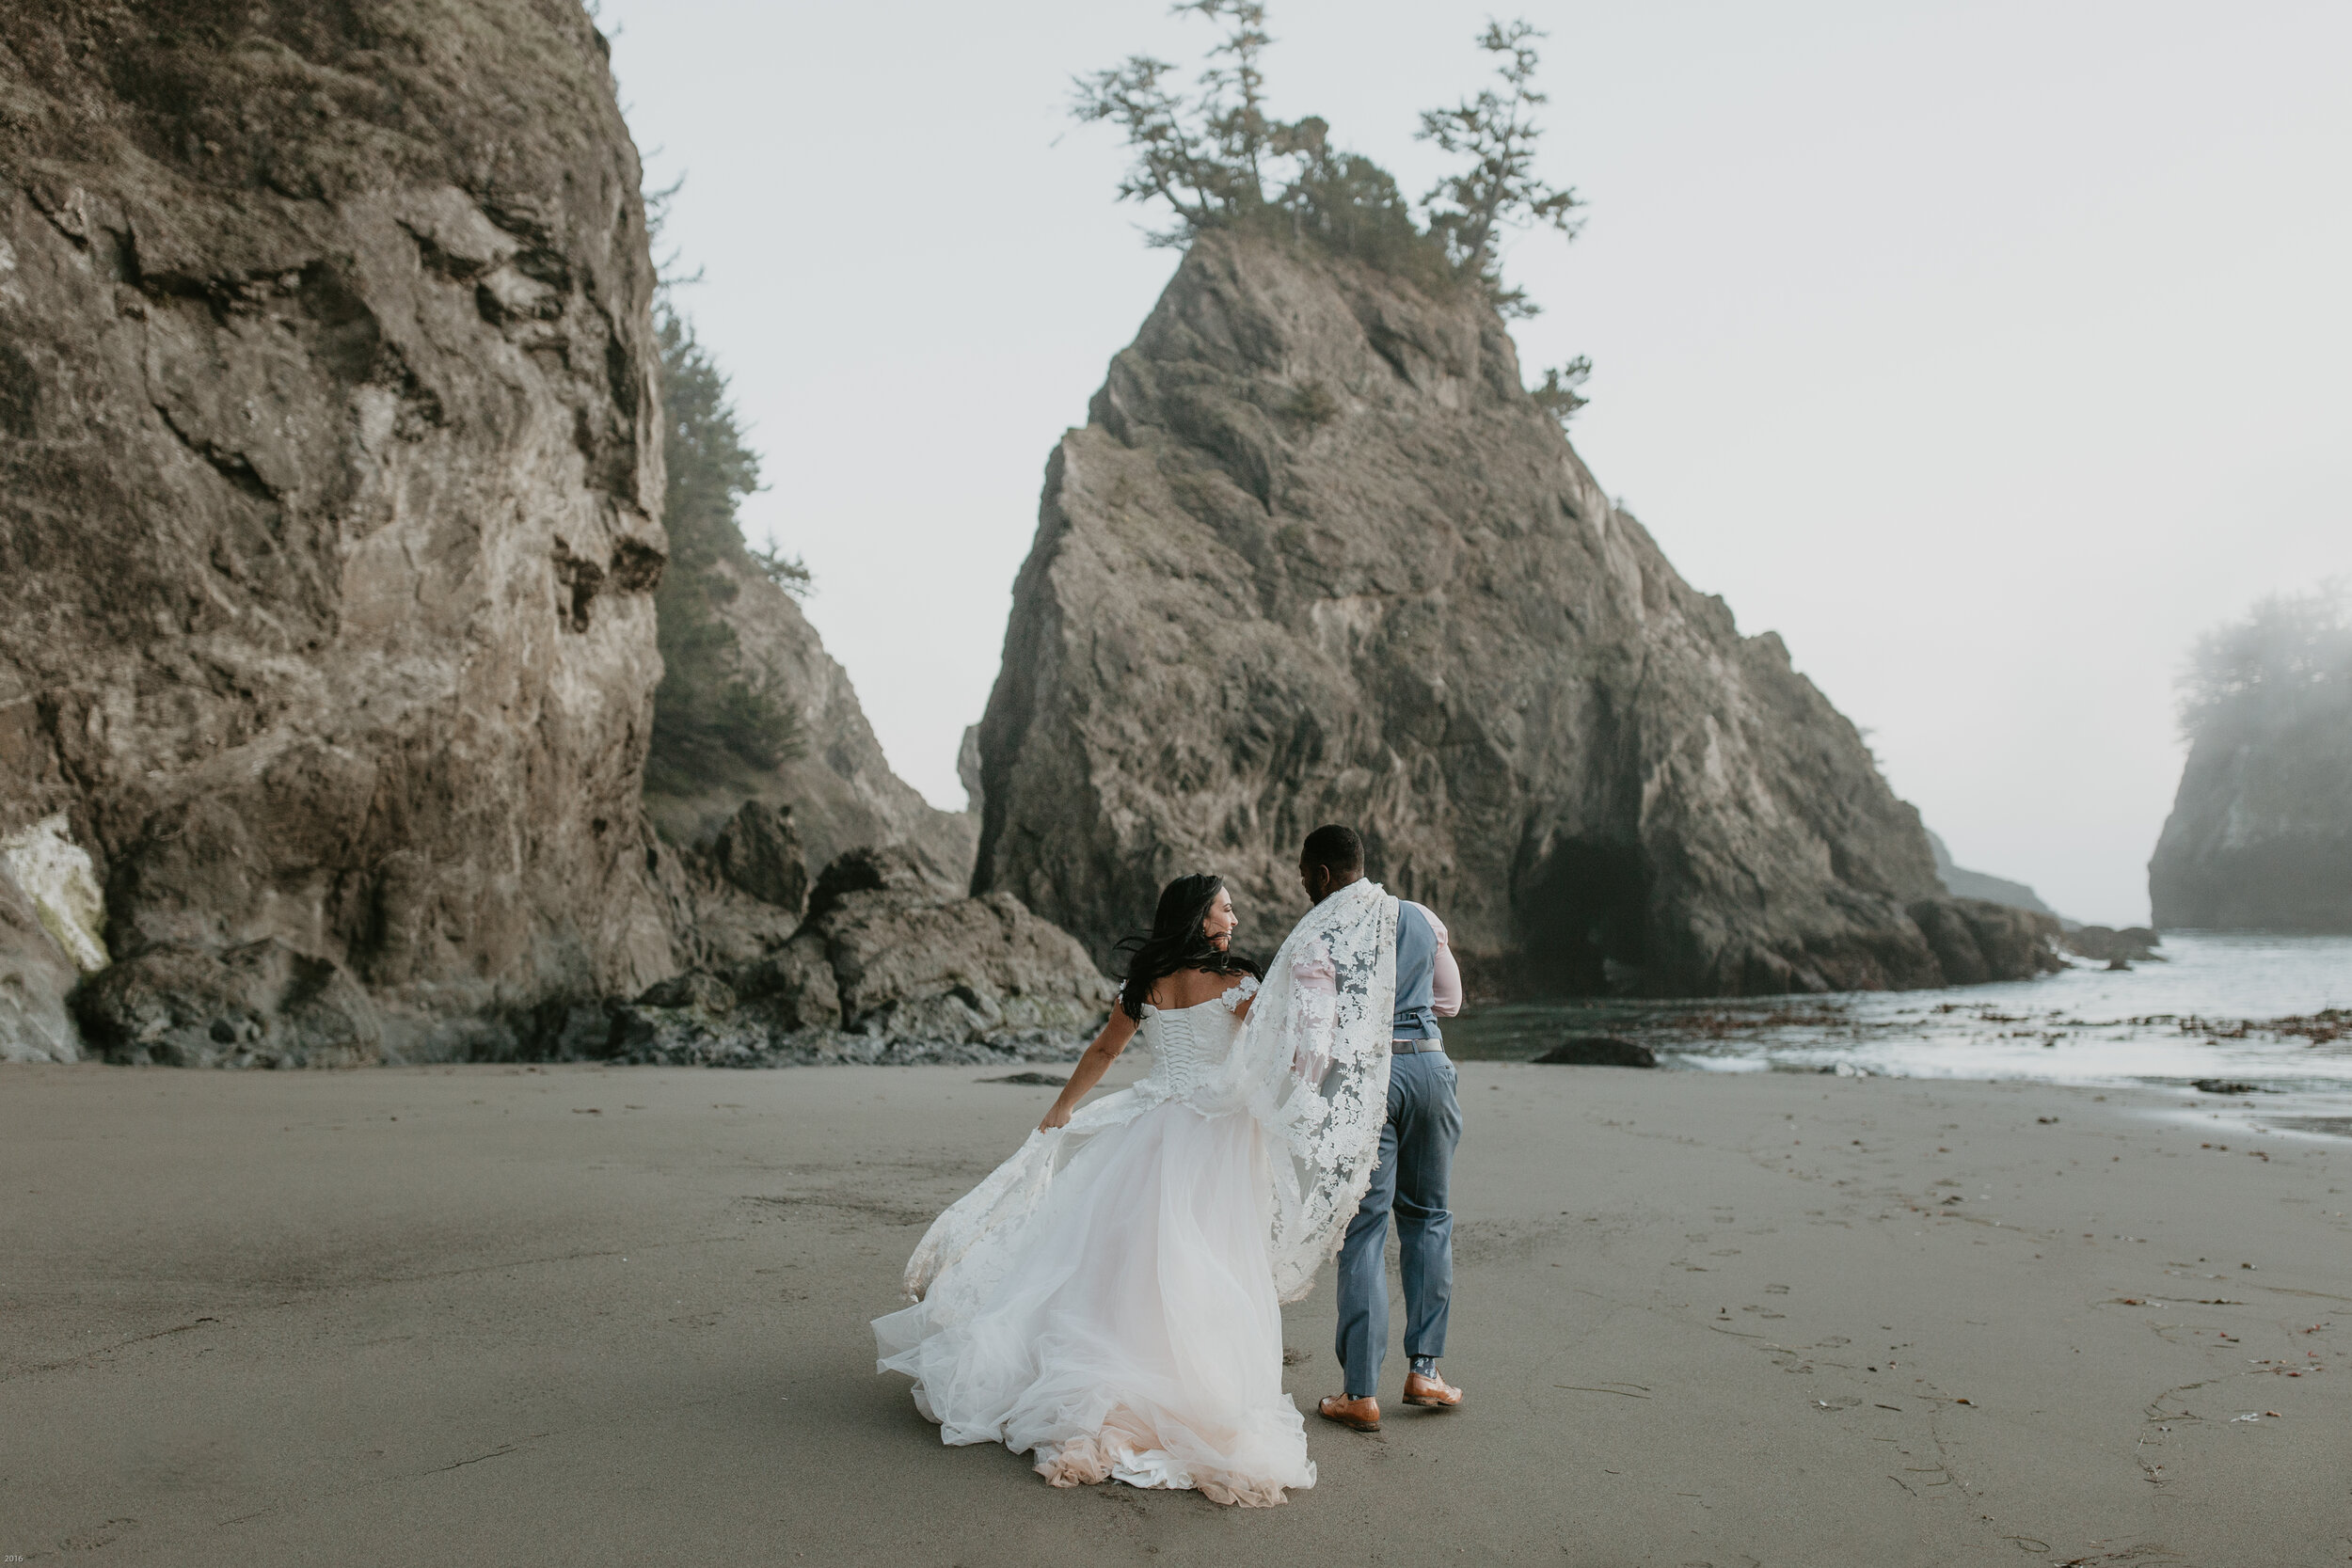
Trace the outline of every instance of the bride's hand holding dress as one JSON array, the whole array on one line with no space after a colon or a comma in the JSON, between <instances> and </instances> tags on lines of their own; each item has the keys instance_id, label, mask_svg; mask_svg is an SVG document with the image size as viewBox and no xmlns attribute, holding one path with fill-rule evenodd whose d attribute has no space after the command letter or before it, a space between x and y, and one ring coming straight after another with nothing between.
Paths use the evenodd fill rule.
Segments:
<instances>
[{"instance_id":1,"label":"bride's hand holding dress","mask_svg":"<svg viewBox=\"0 0 2352 1568\"><path fill-rule=\"evenodd\" d=\"M1099 1083L1136 1032L1137 1022L1122 1010L1114 1009L1109 1022L1074 1066L1062 1092L1039 1124L1041 1133L1068 1126L1079 1101Z\"/></svg>"}]
</instances>

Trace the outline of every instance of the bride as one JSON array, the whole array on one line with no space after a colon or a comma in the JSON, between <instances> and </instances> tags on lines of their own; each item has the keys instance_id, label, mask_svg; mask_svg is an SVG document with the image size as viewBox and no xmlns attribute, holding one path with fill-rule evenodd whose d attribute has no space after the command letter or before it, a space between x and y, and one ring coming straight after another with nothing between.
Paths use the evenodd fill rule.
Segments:
<instances>
[{"instance_id":1,"label":"bride","mask_svg":"<svg viewBox=\"0 0 2352 1568\"><path fill-rule=\"evenodd\" d=\"M1218 1503L1270 1507L1315 1480L1299 1413L1283 1390L1280 1303L1304 1295L1372 1176L1386 1101L1397 902L1363 880L1333 891L1301 920L1261 981L1229 945L1236 916L1221 878L1189 875L1164 889L1149 936L1136 944L1117 1006L1050 1112L1018 1152L935 1221L906 1267L910 1307L874 1321L881 1369L911 1374L916 1406L951 1445L1000 1440L1059 1487L1116 1479L1139 1486L1197 1489ZM1152 1070L1130 1088L1077 1108L1132 1038L1152 1053Z\"/></svg>"}]
</instances>

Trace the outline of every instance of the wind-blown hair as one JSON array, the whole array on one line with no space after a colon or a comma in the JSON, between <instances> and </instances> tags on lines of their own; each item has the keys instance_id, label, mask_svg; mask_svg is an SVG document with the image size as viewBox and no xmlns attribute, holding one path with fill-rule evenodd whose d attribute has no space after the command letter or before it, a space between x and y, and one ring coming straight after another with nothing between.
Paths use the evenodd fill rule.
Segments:
<instances>
[{"instance_id":1,"label":"wind-blown hair","mask_svg":"<svg viewBox=\"0 0 2352 1568\"><path fill-rule=\"evenodd\" d=\"M1240 954L1214 947L1203 927L1218 893L1226 887L1222 878L1212 873L1178 877L1161 892L1150 933L1127 938L1118 947L1130 956L1120 990L1120 1006L1131 1019L1140 1022L1148 996L1160 979L1181 971L1193 970L1226 975L1259 975L1259 968Z\"/></svg>"}]
</instances>

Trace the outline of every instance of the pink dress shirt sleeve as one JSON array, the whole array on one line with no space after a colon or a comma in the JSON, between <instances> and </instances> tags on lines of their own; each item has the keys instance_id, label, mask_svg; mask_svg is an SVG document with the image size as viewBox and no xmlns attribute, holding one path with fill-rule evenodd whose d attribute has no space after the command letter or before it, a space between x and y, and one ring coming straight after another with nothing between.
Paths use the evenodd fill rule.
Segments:
<instances>
[{"instance_id":1,"label":"pink dress shirt sleeve","mask_svg":"<svg viewBox=\"0 0 2352 1568\"><path fill-rule=\"evenodd\" d=\"M1459 1015L1464 1000L1463 984L1458 963L1450 948L1448 933L1443 923L1432 912L1429 917L1435 931L1438 945L1434 964L1432 1008L1438 1017L1450 1018Z\"/></svg>"}]
</instances>

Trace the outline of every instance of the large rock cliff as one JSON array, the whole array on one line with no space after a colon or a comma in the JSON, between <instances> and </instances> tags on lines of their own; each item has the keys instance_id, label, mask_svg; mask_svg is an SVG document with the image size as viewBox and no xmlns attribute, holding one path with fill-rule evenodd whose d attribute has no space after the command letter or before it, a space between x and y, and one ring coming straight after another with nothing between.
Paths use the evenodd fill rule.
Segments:
<instances>
[{"instance_id":1,"label":"large rock cliff","mask_svg":"<svg viewBox=\"0 0 2352 1568\"><path fill-rule=\"evenodd\" d=\"M1726 606L1685 585L1634 517L1613 505L1522 386L1512 341L1483 299L1432 296L1365 266L1213 231L1193 245L1144 327L1049 463L1036 543L1017 582L1002 670L980 731L983 819L975 889L1009 891L1108 958L1113 941L1148 918L1156 885L1176 872L1215 868L1236 883L1248 943L1267 949L1299 909L1294 860L1303 832L1323 820L1353 823L1367 836L1375 876L1442 911L1483 990L1720 993L1926 986L2054 968L2048 917L1945 896L1917 813L1892 795L1854 729L1792 665L1777 636L1740 637Z\"/></svg>"},{"instance_id":2,"label":"large rock cliff","mask_svg":"<svg viewBox=\"0 0 2352 1568\"><path fill-rule=\"evenodd\" d=\"M552 994L632 992L675 968L663 904L649 881L639 791L656 665L649 592L664 562L648 305L652 285L637 160L615 103L602 40L572 0L178 7L0 1L0 835L61 811L103 877L119 994L95 1017L128 1050L365 1061L377 1050L454 1051L498 1009ZM180 1022L154 996L217 993L229 1014Z\"/></svg>"},{"instance_id":3,"label":"large rock cliff","mask_svg":"<svg viewBox=\"0 0 2352 1568\"><path fill-rule=\"evenodd\" d=\"M2247 929L2313 933L2352 933L2352 703L2315 706L2294 722L2275 725L2217 725L2194 743L2148 871L2153 922L2158 928Z\"/></svg>"}]
</instances>

